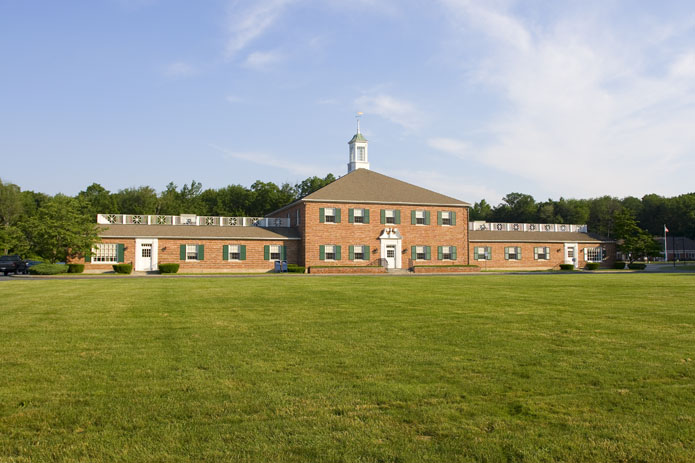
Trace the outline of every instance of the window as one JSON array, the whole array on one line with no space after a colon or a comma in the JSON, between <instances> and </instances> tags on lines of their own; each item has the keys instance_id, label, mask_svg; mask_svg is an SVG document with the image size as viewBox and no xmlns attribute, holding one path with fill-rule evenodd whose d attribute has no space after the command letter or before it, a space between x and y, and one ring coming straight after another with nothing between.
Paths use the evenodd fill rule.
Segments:
<instances>
[{"instance_id":1,"label":"window","mask_svg":"<svg viewBox=\"0 0 695 463\"><path fill-rule=\"evenodd\" d=\"M440 260L450 260L454 259L452 246L441 246L441 255Z\"/></svg>"},{"instance_id":2,"label":"window","mask_svg":"<svg viewBox=\"0 0 695 463\"><path fill-rule=\"evenodd\" d=\"M451 218L450 213L449 211L445 211L441 213L442 217L441 221L442 223L442 225L451 225Z\"/></svg>"},{"instance_id":3,"label":"window","mask_svg":"<svg viewBox=\"0 0 695 463\"><path fill-rule=\"evenodd\" d=\"M350 260L369 260L369 246L365 245L355 245L350 247Z\"/></svg>"},{"instance_id":4,"label":"window","mask_svg":"<svg viewBox=\"0 0 695 463\"><path fill-rule=\"evenodd\" d=\"M281 246L279 245L270 245L269 248L269 254L270 260L280 260L281 258Z\"/></svg>"},{"instance_id":5,"label":"window","mask_svg":"<svg viewBox=\"0 0 695 463\"><path fill-rule=\"evenodd\" d=\"M91 262L96 263L118 263L118 244L103 244L97 244L95 248L92 251Z\"/></svg>"},{"instance_id":6,"label":"window","mask_svg":"<svg viewBox=\"0 0 695 463\"><path fill-rule=\"evenodd\" d=\"M415 211L415 221L417 225L424 225L425 223L425 211Z\"/></svg>"},{"instance_id":7,"label":"window","mask_svg":"<svg viewBox=\"0 0 695 463\"><path fill-rule=\"evenodd\" d=\"M585 260L588 262L601 262L604 257L604 250L601 246L593 248L585 248ZM573 257L572 255L568 257Z\"/></svg>"},{"instance_id":8,"label":"window","mask_svg":"<svg viewBox=\"0 0 695 463\"><path fill-rule=\"evenodd\" d=\"M229 248L229 255L228 253L229 260L240 260L240 246L238 245L230 245Z\"/></svg>"},{"instance_id":9,"label":"window","mask_svg":"<svg viewBox=\"0 0 695 463\"><path fill-rule=\"evenodd\" d=\"M142 244L141 245L141 256L144 258L148 258L152 257L152 243L144 243Z\"/></svg>"},{"instance_id":10,"label":"window","mask_svg":"<svg viewBox=\"0 0 695 463\"><path fill-rule=\"evenodd\" d=\"M505 247L505 260L521 260L521 248L519 247Z\"/></svg>"},{"instance_id":11,"label":"window","mask_svg":"<svg viewBox=\"0 0 695 463\"><path fill-rule=\"evenodd\" d=\"M198 246L193 244L193 245L188 244L190 245L186 245L186 253L185 257L186 257L185 261L193 261L198 260Z\"/></svg>"},{"instance_id":12,"label":"window","mask_svg":"<svg viewBox=\"0 0 695 463\"><path fill-rule=\"evenodd\" d=\"M242 261L246 260L246 245L223 245L223 260L238 261Z\"/></svg>"},{"instance_id":13,"label":"window","mask_svg":"<svg viewBox=\"0 0 695 463\"><path fill-rule=\"evenodd\" d=\"M400 210L396 209L380 209L380 220L381 224L401 224Z\"/></svg>"},{"instance_id":14,"label":"window","mask_svg":"<svg viewBox=\"0 0 695 463\"><path fill-rule=\"evenodd\" d=\"M388 224L395 224L395 211L393 210L385 210L385 223Z\"/></svg>"},{"instance_id":15,"label":"window","mask_svg":"<svg viewBox=\"0 0 695 463\"><path fill-rule=\"evenodd\" d=\"M364 209L354 209L353 212L353 223L364 223Z\"/></svg>"},{"instance_id":16,"label":"window","mask_svg":"<svg viewBox=\"0 0 695 463\"><path fill-rule=\"evenodd\" d=\"M550 258L550 248L548 247L534 247L534 259L537 260L549 260Z\"/></svg>"},{"instance_id":17,"label":"window","mask_svg":"<svg viewBox=\"0 0 695 463\"><path fill-rule=\"evenodd\" d=\"M365 147L361 146L359 146L356 148L357 152L357 159L355 159L359 162L365 161Z\"/></svg>"},{"instance_id":18,"label":"window","mask_svg":"<svg viewBox=\"0 0 695 463\"><path fill-rule=\"evenodd\" d=\"M333 208L325 208L325 222L328 223L334 223L336 222L335 217L335 209Z\"/></svg>"},{"instance_id":19,"label":"window","mask_svg":"<svg viewBox=\"0 0 695 463\"><path fill-rule=\"evenodd\" d=\"M438 225L449 226L456 225L456 213L453 211L438 211Z\"/></svg>"},{"instance_id":20,"label":"window","mask_svg":"<svg viewBox=\"0 0 695 463\"><path fill-rule=\"evenodd\" d=\"M319 221L322 223L340 223L341 219L340 208L319 208Z\"/></svg>"},{"instance_id":21,"label":"window","mask_svg":"<svg viewBox=\"0 0 695 463\"><path fill-rule=\"evenodd\" d=\"M477 260L491 260L492 256L491 247L475 247L474 250L474 259Z\"/></svg>"}]
</instances>

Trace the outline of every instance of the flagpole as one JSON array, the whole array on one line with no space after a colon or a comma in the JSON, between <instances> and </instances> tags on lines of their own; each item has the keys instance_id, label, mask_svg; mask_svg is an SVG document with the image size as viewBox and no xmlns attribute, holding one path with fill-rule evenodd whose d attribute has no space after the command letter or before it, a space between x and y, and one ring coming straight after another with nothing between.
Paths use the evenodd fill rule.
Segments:
<instances>
[{"instance_id":1,"label":"flagpole","mask_svg":"<svg viewBox=\"0 0 695 463\"><path fill-rule=\"evenodd\" d=\"M664 223L664 251L665 259L664 259L666 263L668 262L667 245L667 236L666 238L667 229Z\"/></svg>"}]
</instances>

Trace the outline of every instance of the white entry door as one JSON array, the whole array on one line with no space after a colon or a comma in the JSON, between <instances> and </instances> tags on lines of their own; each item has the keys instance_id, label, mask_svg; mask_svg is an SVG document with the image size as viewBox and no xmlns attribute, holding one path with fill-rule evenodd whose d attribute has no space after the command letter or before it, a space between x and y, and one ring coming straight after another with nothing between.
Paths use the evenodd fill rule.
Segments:
<instances>
[{"instance_id":1,"label":"white entry door","mask_svg":"<svg viewBox=\"0 0 695 463\"><path fill-rule=\"evenodd\" d=\"M135 271L151 271L156 270L158 266L157 261L157 239L136 239L135 262Z\"/></svg>"},{"instance_id":2,"label":"white entry door","mask_svg":"<svg viewBox=\"0 0 695 463\"><path fill-rule=\"evenodd\" d=\"M565 243L564 247L565 259L565 264L570 264L574 265L574 268L578 268L579 264L578 253L578 247L576 243Z\"/></svg>"},{"instance_id":3,"label":"white entry door","mask_svg":"<svg viewBox=\"0 0 695 463\"><path fill-rule=\"evenodd\" d=\"M386 245L386 254L387 268L396 268L396 245Z\"/></svg>"}]
</instances>

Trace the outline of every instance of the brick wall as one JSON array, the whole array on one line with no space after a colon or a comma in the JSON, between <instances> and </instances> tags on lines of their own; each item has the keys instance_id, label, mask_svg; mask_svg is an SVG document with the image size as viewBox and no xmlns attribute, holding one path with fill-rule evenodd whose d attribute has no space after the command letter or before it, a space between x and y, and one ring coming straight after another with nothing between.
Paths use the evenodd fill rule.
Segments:
<instances>
[{"instance_id":1,"label":"brick wall","mask_svg":"<svg viewBox=\"0 0 695 463\"><path fill-rule=\"evenodd\" d=\"M468 226L468 210L464 207L431 207L417 206L361 204L357 203L348 204L305 202L300 233L304 236L303 251L303 262L308 267L315 265L326 265L327 261L319 260L319 245L340 245L342 257L335 264L365 266L368 261L349 261L348 249L350 245L368 245L371 249L370 263L382 258L379 236L386 227L397 228L402 237L402 268L412 267L411 246L427 245L431 247L431 261L417 261L423 264L449 263L454 264L468 264L468 248L467 244ZM349 223L347 211L351 208L362 208L370 210L370 224ZM341 208L341 223L319 223L320 208ZM380 224L380 209L400 209L401 224ZM437 246L457 246L457 260L438 261ZM413 210L425 210L430 212L430 225L411 225L411 214ZM437 211L456 211L456 226L437 225Z\"/></svg>"},{"instance_id":2,"label":"brick wall","mask_svg":"<svg viewBox=\"0 0 695 463\"><path fill-rule=\"evenodd\" d=\"M534 243L512 242L507 243L489 242L469 242L470 264L479 265L481 269L559 269L560 264L565 264L564 243ZM583 268L587 265L584 256L584 248L592 248L597 247L598 243L578 243L578 268ZM475 260L474 248L486 246L492 247L492 258L488 260ZM607 243L603 245L607 250L607 259L602 263L602 267L610 267L615 261L615 243ZM521 260L505 260L505 247L521 247ZM534 260L534 247L550 247L550 260Z\"/></svg>"},{"instance_id":3,"label":"brick wall","mask_svg":"<svg viewBox=\"0 0 695 463\"><path fill-rule=\"evenodd\" d=\"M264 245L286 245L286 259L289 264L297 264L299 255L299 240L232 240L222 239L218 240L184 239L158 239L158 256L157 263L176 263L180 264L179 272L265 272L274 269L274 260L264 260ZM204 259L199 261L184 261L180 259L180 247L184 244L204 245ZM223 245L241 244L246 246L246 260L240 261L223 261ZM136 250L135 239L103 238L102 243L120 243L125 245L124 254L124 263L135 263L135 254ZM112 271L112 264L92 263L86 263L84 271ZM73 262L84 262L84 259L78 259Z\"/></svg>"}]
</instances>

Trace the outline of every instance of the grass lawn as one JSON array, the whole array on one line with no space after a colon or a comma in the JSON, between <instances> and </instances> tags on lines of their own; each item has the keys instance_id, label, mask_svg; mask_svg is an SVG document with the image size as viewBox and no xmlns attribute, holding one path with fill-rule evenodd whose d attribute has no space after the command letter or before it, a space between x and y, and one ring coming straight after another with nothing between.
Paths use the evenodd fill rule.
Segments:
<instances>
[{"instance_id":1,"label":"grass lawn","mask_svg":"<svg viewBox=\"0 0 695 463\"><path fill-rule=\"evenodd\" d=\"M338 277L184 278L0 281L0 462L253 461L407 462L498 461L686 462L695 460L695 274L558 274L554 275L489 275L426 277Z\"/></svg>"}]
</instances>

